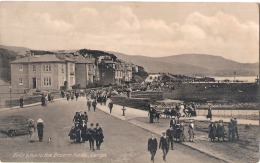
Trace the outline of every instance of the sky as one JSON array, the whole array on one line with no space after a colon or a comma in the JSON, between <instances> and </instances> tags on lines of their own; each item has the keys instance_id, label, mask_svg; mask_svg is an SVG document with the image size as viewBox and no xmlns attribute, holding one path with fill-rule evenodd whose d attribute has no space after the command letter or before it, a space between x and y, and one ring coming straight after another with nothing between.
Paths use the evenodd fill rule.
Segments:
<instances>
[{"instance_id":1,"label":"sky","mask_svg":"<svg viewBox=\"0 0 260 163\"><path fill-rule=\"evenodd\" d=\"M26 47L37 50L68 50L85 48L99 50L119 52L130 55L140 55L153 57L157 57L184 54L207 54L219 56L239 62L244 63L253 63L259 61L259 11L257 3L188 3L166 2L163 3L155 2L50 2L0 2L0 44L2 45Z\"/></svg>"}]
</instances>

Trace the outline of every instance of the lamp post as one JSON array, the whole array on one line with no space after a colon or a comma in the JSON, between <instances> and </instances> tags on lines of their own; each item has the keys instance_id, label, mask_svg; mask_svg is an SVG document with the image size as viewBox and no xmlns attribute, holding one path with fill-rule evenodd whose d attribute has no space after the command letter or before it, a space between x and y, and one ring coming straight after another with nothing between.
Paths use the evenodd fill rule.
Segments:
<instances>
[{"instance_id":1,"label":"lamp post","mask_svg":"<svg viewBox=\"0 0 260 163\"><path fill-rule=\"evenodd\" d=\"M10 84L9 88L10 98L10 110L12 107L11 94L12 92L12 86Z\"/></svg>"}]
</instances>

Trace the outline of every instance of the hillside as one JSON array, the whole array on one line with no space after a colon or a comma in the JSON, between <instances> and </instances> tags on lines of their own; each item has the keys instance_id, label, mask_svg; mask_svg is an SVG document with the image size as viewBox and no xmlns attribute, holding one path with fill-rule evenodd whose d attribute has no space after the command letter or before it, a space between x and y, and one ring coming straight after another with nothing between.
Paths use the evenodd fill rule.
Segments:
<instances>
[{"instance_id":1,"label":"hillside","mask_svg":"<svg viewBox=\"0 0 260 163\"><path fill-rule=\"evenodd\" d=\"M5 49L11 51L12 51L19 55L24 55L27 53L25 52L31 50L31 49L23 47L9 46L0 45L1 50L2 49Z\"/></svg>"},{"instance_id":2,"label":"hillside","mask_svg":"<svg viewBox=\"0 0 260 163\"><path fill-rule=\"evenodd\" d=\"M15 60L17 55L19 55L16 52L9 50L1 48L0 49L0 79L1 79L6 82L10 81L11 80L11 76L10 74L11 70L9 62Z\"/></svg>"},{"instance_id":3,"label":"hillside","mask_svg":"<svg viewBox=\"0 0 260 163\"><path fill-rule=\"evenodd\" d=\"M138 56L126 55L121 53L111 52L121 59L126 60L135 64L139 64L143 66L148 72L168 72L174 74L180 74L197 76L200 75L205 76L209 75L216 76L233 76L235 71L237 75L245 76L258 75L259 71L258 63L241 63L226 59L222 57L202 54L185 54L166 57L158 57L158 58L142 56Z\"/></svg>"}]
</instances>

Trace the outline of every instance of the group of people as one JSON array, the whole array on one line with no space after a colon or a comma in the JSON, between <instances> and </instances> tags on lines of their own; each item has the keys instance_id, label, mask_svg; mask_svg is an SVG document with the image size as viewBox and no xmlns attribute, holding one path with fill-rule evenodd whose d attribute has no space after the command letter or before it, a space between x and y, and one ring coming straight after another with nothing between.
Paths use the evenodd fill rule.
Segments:
<instances>
[{"instance_id":1,"label":"group of people","mask_svg":"<svg viewBox=\"0 0 260 163\"><path fill-rule=\"evenodd\" d=\"M173 116L170 121L170 128L163 132L159 143L159 149L162 149L163 155L163 160L166 161L166 155L168 154L170 147L172 151L173 149L174 151L174 138L179 139L180 139L182 136L184 141L184 124L185 123L180 123L180 121L175 119ZM154 159L158 146L157 140L154 136L152 133L151 138L148 139L148 150L151 154L151 161L154 161ZM193 120L190 120L190 122L188 126L189 139L192 143L194 139L194 124ZM183 135L181 135L182 133Z\"/></svg>"},{"instance_id":2,"label":"group of people","mask_svg":"<svg viewBox=\"0 0 260 163\"><path fill-rule=\"evenodd\" d=\"M221 137L224 142L225 140L225 126L222 119L217 122L217 124L213 121L212 120L209 126L209 136L208 136L213 143L217 137L218 138L218 142ZM239 140L238 129L237 123L237 119L235 118L231 118L229 123L228 124L228 140L230 141L234 141L235 139Z\"/></svg>"},{"instance_id":3,"label":"group of people","mask_svg":"<svg viewBox=\"0 0 260 163\"><path fill-rule=\"evenodd\" d=\"M70 138L70 139L74 141L74 143L85 143L85 141L89 141L90 148L89 149L93 151L95 150L95 146L94 145L96 141L96 150L100 150L100 147L103 141L104 137L103 131L101 127L99 125L97 122L95 128L93 123L92 122L88 128L87 121L88 123L88 117L87 112L84 112L82 115L82 111L80 111L75 113L73 120L74 124L71 129L68 135Z\"/></svg>"},{"instance_id":4,"label":"group of people","mask_svg":"<svg viewBox=\"0 0 260 163\"><path fill-rule=\"evenodd\" d=\"M71 101L75 99L76 97L76 101L78 99L79 95L79 94L76 90L75 92L73 91L69 91L65 93L67 94L66 95L67 101L71 100Z\"/></svg>"},{"instance_id":5,"label":"group of people","mask_svg":"<svg viewBox=\"0 0 260 163\"><path fill-rule=\"evenodd\" d=\"M43 136L44 130L43 132L44 126L43 121L42 119L38 119L37 121L37 125L35 127L34 121L33 119L29 119L28 121L27 128L28 126L28 130L30 137L30 142L33 142L35 131L36 133L36 128L38 133L39 142L42 142L43 138Z\"/></svg>"},{"instance_id":6,"label":"group of people","mask_svg":"<svg viewBox=\"0 0 260 163\"><path fill-rule=\"evenodd\" d=\"M87 99L87 105L88 111L90 111L92 106L93 108L94 112L96 110L97 102L95 99L92 101L88 98Z\"/></svg>"},{"instance_id":7,"label":"group of people","mask_svg":"<svg viewBox=\"0 0 260 163\"><path fill-rule=\"evenodd\" d=\"M46 95L42 94L41 99L41 105L44 107L48 106L47 105L46 100L46 96L48 101L48 102L52 102L53 100L53 96L50 92Z\"/></svg>"}]
</instances>

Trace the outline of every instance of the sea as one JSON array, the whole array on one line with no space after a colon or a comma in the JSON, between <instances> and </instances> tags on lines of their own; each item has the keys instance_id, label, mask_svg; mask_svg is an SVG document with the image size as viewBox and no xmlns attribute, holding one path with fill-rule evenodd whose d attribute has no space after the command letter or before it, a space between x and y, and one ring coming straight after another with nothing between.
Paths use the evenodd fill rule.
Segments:
<instances>
[{"instance_id":1,"label":"sea","mask_svg":"<svg viewBox=\"0 0 260 163\"><path fill-rule=\"evenodd\" d=\"M255 83L257 78L257 76L235 76L235 79L234 76L230 77L222 77L212 76L210 77L215 78L216 81L220 81L227 80L233 81L234 80L243 81L243 83Z\"/></svg>"}]
</instances>

